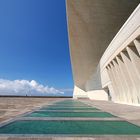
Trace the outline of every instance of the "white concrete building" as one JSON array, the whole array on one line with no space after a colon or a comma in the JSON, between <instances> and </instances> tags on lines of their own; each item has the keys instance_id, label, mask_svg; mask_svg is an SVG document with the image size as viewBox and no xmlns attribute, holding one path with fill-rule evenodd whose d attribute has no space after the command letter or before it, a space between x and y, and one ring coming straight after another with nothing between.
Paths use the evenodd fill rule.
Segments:
<instances>
[{"instance_id":1,"label":"white concrete building","mask_svg":"<svg viewBox=\"0 0 140 140\"><path fill-rule=\"evenodd\" d=\"M70 51L74 82L75 86L74 91L74 98L85 98L104 100L111 100L115 102L130 104L140 104L140 4L140 0L67 0L66 7L67 5L67 14L69 35Z\"/></svg>"}]
</instances>

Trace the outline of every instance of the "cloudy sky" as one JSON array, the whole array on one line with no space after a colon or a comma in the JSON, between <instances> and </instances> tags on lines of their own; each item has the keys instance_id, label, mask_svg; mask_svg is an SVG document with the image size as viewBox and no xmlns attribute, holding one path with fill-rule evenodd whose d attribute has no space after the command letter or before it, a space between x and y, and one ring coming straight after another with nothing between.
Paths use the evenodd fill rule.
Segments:
<instances>
[{"instance_id":1,"label":"cloudy sky","mask_svg":"<svg viewBox=\"0 0 140 140\"><path fill-rule=\"evenodd\" d=\"M73 82L70 62L68 41L67 28L66 17L65 0L0 0L0 20L1 18L0 27L0 94L13 94L48 95L72 95Z\"/></svg>"}]
</instances>

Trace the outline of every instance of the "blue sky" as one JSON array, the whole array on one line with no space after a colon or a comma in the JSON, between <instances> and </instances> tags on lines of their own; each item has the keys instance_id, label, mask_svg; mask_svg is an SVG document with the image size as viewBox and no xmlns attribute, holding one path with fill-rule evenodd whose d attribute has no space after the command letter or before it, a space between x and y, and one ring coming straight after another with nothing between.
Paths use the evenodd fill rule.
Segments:
<instances>
[{"instance_id":1,"label":"blue sky","mask_svg":"<svg viewBox=\"0 0 140 140\"><path fill-rule=\"evenodd\" d=\"M15 80L25 80L29 81L34 80L37 84L41 84L45 86L53 87L57 89L73 89L73 84L71 68L69 52L68 39L67 25L66 18L66 13L65 0L0 0L0 61L0 75L1 83L6 80L11 82Z\"/></svg>"}]
</instances>

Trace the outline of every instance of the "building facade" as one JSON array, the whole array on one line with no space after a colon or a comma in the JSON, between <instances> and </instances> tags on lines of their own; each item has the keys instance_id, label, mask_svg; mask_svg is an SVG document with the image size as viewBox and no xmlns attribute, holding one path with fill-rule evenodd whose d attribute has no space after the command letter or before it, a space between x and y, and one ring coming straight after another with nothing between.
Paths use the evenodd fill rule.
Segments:
<instances>
[{"instance_id":1,"label":"building facade","mask_svg":"<svg viewBox=\"0 0 140 140\"><path fill-rule=\"evenodd\" d=\"M140 4L140 0L105 0L107 1L99 0L66 0L67 14L67 19L68 25L69 39L70 53L73 73L74 85L74 98L86 98L104 100L111 100L115 102L130 104L140 104Z\"/></svg>"}]
</instances>

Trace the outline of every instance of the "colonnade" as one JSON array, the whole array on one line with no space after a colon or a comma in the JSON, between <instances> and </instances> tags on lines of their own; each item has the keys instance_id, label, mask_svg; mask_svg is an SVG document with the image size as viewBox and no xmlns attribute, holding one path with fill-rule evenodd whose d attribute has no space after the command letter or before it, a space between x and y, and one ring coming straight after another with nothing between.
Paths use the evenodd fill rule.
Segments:
<instances>
[{"instance_id":1,"label":"colonnade","mask_svg":"<svg viewBox=\"0 0 140 140\"><path fill-rule=\"evenodd\" d=\"M115 98L117 102L121 102L133 104L140 104L140 41L139 36L135 39L129 44L118 54L112 59L106 67L108 73L113 89Z\"/></svg>"}]
</instances>

